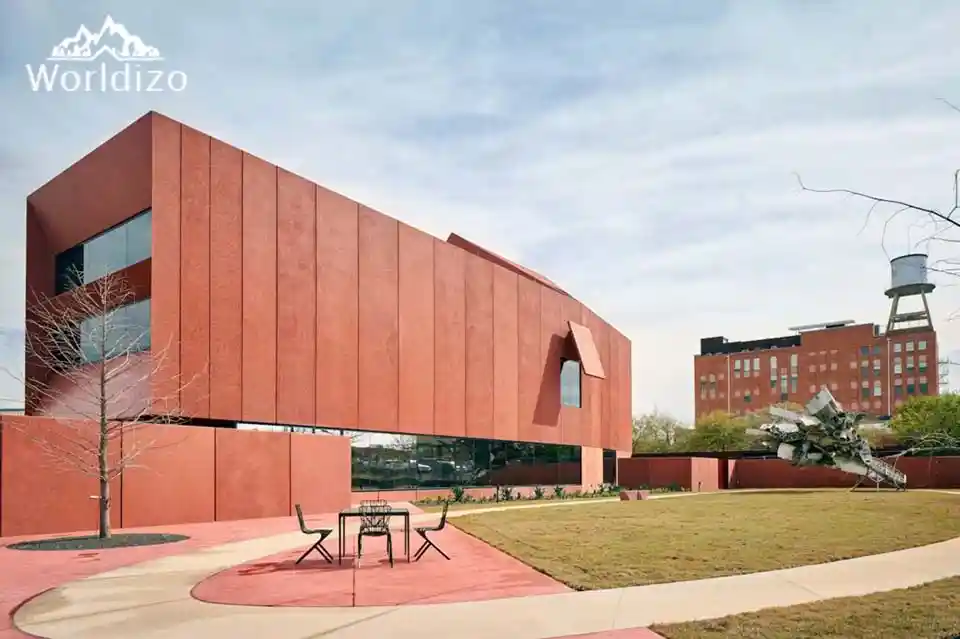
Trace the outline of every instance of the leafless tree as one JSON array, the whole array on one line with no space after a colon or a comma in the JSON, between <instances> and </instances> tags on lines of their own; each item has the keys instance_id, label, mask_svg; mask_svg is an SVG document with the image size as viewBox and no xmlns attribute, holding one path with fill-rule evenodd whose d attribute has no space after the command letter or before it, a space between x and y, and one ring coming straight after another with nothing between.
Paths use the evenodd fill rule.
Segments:
<instances>
[{"instance_id":1,"label":"leafless tree","mask_svg":"<svg viewBox=\"0 0 960 639\"><path fill-rule=\"evenodd\" d=\"M883 225L882 241L886 253L885 242L890 225L904 215L913 215L913 220L908 227L911 232L916 230L920 232L920 239L912 243L912 249L923 249L926 253L932 244L940 243L949 245L960 244L960 172L960 168L952 173L952 192L948 205L942 207L918 204L897 199L844 188L815 188L807 186L799 175L796 175L801 190L814 193L842 194L869 202L864 227L869 223L874 213L882 209L889 211ZM930 271L942 273L953 276L960 276L960 256L950 256L934 260L928 267ZM960 108L943 98L939 99L950 108L960 113Z\"/></svg>"},{"instance_id":2,"label":"leafless tree","mask_svg":"<svg viewBox=\"0 0 960 639\"><path fill-rule=\"evenodd\" d=\"M158 402L156 393L144 392L144 387L156 389L159 378L170 373L165 370L169 346L150 344L149 311L136 303L136 291L120 274L112 274L86 284L74 273L77 286L68 293L56 297L40 296L27 308L25 344L26 364L23 377L7 372L23 383L27 412L38 412L56 418L51 429L26 423L17 426L58 467L75 471L99 480L99 538L110 537L111 481L122 475L126 469L138 467L137 460L146 451L157 447L156 441L134 434L146 424L182 422L178 401L169 401L185 387L178 375Z\"/></svg>"}]
</instances>

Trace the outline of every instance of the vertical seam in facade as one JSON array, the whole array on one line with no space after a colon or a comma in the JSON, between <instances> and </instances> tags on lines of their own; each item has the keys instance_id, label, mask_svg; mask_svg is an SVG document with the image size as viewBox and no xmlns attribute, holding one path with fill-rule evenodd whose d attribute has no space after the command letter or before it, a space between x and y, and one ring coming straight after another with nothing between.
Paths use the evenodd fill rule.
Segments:
<instances>
[{"instance_id":1,"label":"vertical seam in facade","mask_svg":"<svg viewBox=\"0 0 960 639\"><path fill-rule=\"evenodd\" d=\"M463 270L462 268L464 286L463 290L464 330L464 348L463 352L464 372L464 394L463 415L464 437L470 437L468 414L469 394L469 355L470 353L468 345L469 341L469 320L468 309L469 287L469 260L467 251L461 251Z\"/></svg>"},{"instance_id":2,"label":"vertical seam in facade","mask_svg":"<svg viewBox=\"0 0 960 639\"><path fill-rule=\"evenodd\" d=\"M360 349L361 325L361 311L360 307L361 291L361 235L360 204L356 203L355 211L357 224L355 237L357 250L356 255L357 276L356 297L357 318L356 335L356 359L357 363L356 390L356 422L355 427L361 428L361 406L360 402L361 392L361 377L360 370L361 366Z\"/></svg>"},{"instance_id":3,"label":"vertical seam in facade","mask_svg":"<svg viewBox=\"0 0 960 639\"><path fill-rule=\"evenodd\" d=\"M242 421L244 416L244 332L244 299L245 295L244 288L244 243L245 210L244 194L245 166L244 153L240 151L240 179L239 183L240 189L239 197L240 239L239 254L240 262L239 276L240 282L240 302L239 306L240 324L240 343L239 347L240 355L240 378L239 382L240 400L238 408L239 417L238 421Z\"/></svg>"},{"instance_id":4,"label":"vertical seam in facade","mask_svg":"<svg viewBox=\"0 0 960 639\"><path fill-rule=\"evenodd\" d=\"M279 336L279 303L280 299L279 290L279 222L280 215L279 208L279 185L280 169L274 166L275 178L275 213L273 222L274 226L274 268L275 272L274 293L274 319L275 323L274 330L274 392L273 419L275 423L279 422L279 379L280 359Z\"/></svg>"},{"instance_id":5,"label":"vertical seam in facade","mask_svg":"<svg viewBox=\"0 0 960 639\"><path fill-rule=\"evenodd\" d=\"M397 230L396 236L396 250L397 296L396 300L397 334L396 386L396 403L395 407L396 413L396 427L399 432L403 432L401 426L400 403L400 397L401 387L400 380L401 368L400 364L401 354L401 328L400 305L400 282L401 278L400 257L400 223L396 221L395 225Z\"/></svg>"},{"instance_id":6,"label":"vertical seam in facade","mask_svg":"<svg viewBox=\"0 0 960 639\"><path fill-rule=\"evenodd\" d=\"M319 262L319 220L318 209L319 205L318 190L317 185L311 185L311 189L313 201L312 210L312 218L314 227L312 237L313 245L311 256L314 265L313 294L313 317L312 330L314 334L313 343L312 374L313 378L311 392L313 407L313 425L317 424L319 420L318 405L318 374L317 376L319 352Z\"/></svg>"},{"instance_id":7,"label":"vertical seam in facade","mask_svg":"<svg viewBox=\"0 0 960 639\"><path fill-rule=\"evenodd\" d=\"M182 216L183 202L182 198L183 192L183 126L178 124L179 149L178 178L178 197L177 208L178 228L177 243L178 253L177 257L178 271L177 283L178 287L178 299L177 308L179 317L177 319L178 330L177 341L177 374L176 378L178 386L177 391L177 408L182 414L183 410L183 395L182 391L183 381L183 360L182 355L183 333L183 300L182 291L183 269L182 238L183 214Z\"/></svg>"},{"instance_id":8,"label":"vertical seam in facade","mask_svg":"<svg viewBox=\"0 0 960 639\"><path fill-rule=\"evenodd\" d=\"M207 222L207 251L206 255L208 272L207 273L208 284L207 297L207 333L206 338L207 358L206 362L207 394L206 402L207 406L207 419L213 415L212 406L213 373L211 359L213 326L212 321L212 289L213 285L212 270L212 203L213 192L212 181L212 138L207 135L208 153L207 159L208 177Z\"/></svg>"}]
</instances>

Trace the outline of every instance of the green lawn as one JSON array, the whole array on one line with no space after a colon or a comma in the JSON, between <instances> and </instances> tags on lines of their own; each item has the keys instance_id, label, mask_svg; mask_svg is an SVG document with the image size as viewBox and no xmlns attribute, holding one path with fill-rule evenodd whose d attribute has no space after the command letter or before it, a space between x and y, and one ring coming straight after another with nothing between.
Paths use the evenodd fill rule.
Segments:
<instances>
[{"instance_id":1,"label":"green lawn","mask_svg":"<svg viewBox=\"0 0 960 639\"><path fill-rule=\"evenodd\" d=\"M580 503L589 501L603 503L603 500L610 501L620 499L616 496L608 497L576 498L566 498L562 500L551 499L535 500L518 500L495 502L450 502L449 511L455 511L495 508L504 508L553 504L558 504ZM443 504L422 505L417 506L426 512L438 512L442 510Z\"/></svg>"},{"instance_id":2,"label":"green lawn","mask_svg":"<svg viewBox=\"0 0 960 639\"><path fill-rule=\"evenodd\" d=\"M772 609L709 621L653 627L654 631L669 639L945 639L960 635L960 577L930 583L922 586L859 597L833 599L811 604Z\"/></svg>"},{"instance_id":3,"label":"green lawn","mask_svg":"<svg viewBox=\"0 0 960 639\"><path fill-rule=\"evenodd\" d=\"M926 492L793 491L781 493L732 493L643 501L586 504L573 508L516 509L456 517L454 525L577 589L598 589L677 581L763 571L869 555L927 544L960 536L960 497Z\"/></svg>"}]
</instances>

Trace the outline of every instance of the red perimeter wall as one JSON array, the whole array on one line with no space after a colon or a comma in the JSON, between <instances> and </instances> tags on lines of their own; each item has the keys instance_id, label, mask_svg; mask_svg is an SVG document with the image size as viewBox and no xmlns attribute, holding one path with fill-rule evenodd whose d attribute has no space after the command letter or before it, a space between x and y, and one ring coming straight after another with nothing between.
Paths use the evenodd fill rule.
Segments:
<instances>
[{"instance_id":1,"label":"red perimeter wall","mask_svg":"<svg viewBox=\"0 0 960 639\"><path fill-rule=\"evenodd\" d=\"M643 487L661 488L673 485L692 491L709 491L728 488L759 489L794 488L850 488L857 482L857 476L827 467L796 467L781 459L751 459L731 460L691 457L638 457L618 459L618 484L625 488L636 489ZM960 488L960 457L900 458L895 465L908 476L908 488Z\"/></svg>"},{"instance_id":2,"label":"red perimeter wall","mask_svg":"<svg viewBox=\"0 0 960 639\"><path fill-rule=\"evenodd\" d=\"M141 451L135 463L113 482L111 518L113 526L124 528L293 515L296 502L308 513L332 512L350 505L350 443L347 437L303 435L182 426L146 425L124 433L113 445L113 454ZM56 442L56 429L91 442L96 441L95 425L40 418L0 417L0 537L93 530L97 521L96 501L90 497L98 493L97 481L57 461L36 444L37 440Z\"/></svg>"}]
</instances>

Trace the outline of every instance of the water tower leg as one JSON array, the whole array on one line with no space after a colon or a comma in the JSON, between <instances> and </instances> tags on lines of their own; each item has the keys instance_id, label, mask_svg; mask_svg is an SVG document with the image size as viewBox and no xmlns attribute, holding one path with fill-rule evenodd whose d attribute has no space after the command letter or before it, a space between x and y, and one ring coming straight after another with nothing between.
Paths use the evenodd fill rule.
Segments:
<instances>
[{"instance_id":1,"label":"water tower leg","mask_svg":"<svg viewBox=\"0 0 960 639\"><path fill-rule=\"evenodd\" d=\"M923 304L927 322L927 329L933 331L932 318L929 307L926 293L921 293L921 297Z\"/></svg>"},{"instance_id":2,"label":"water tower leg","mask_svg":"<svg viewBox=\"0 0 960 639\"><path fill-rule=\"evenodd\" d=\"M896 315L897 317L897 312L900 299L900 295L895 295L893 299L891 306L890 314L888 319L887 330L887 334L894 330L895 320Z\"/></svg>"}]
</instances>

